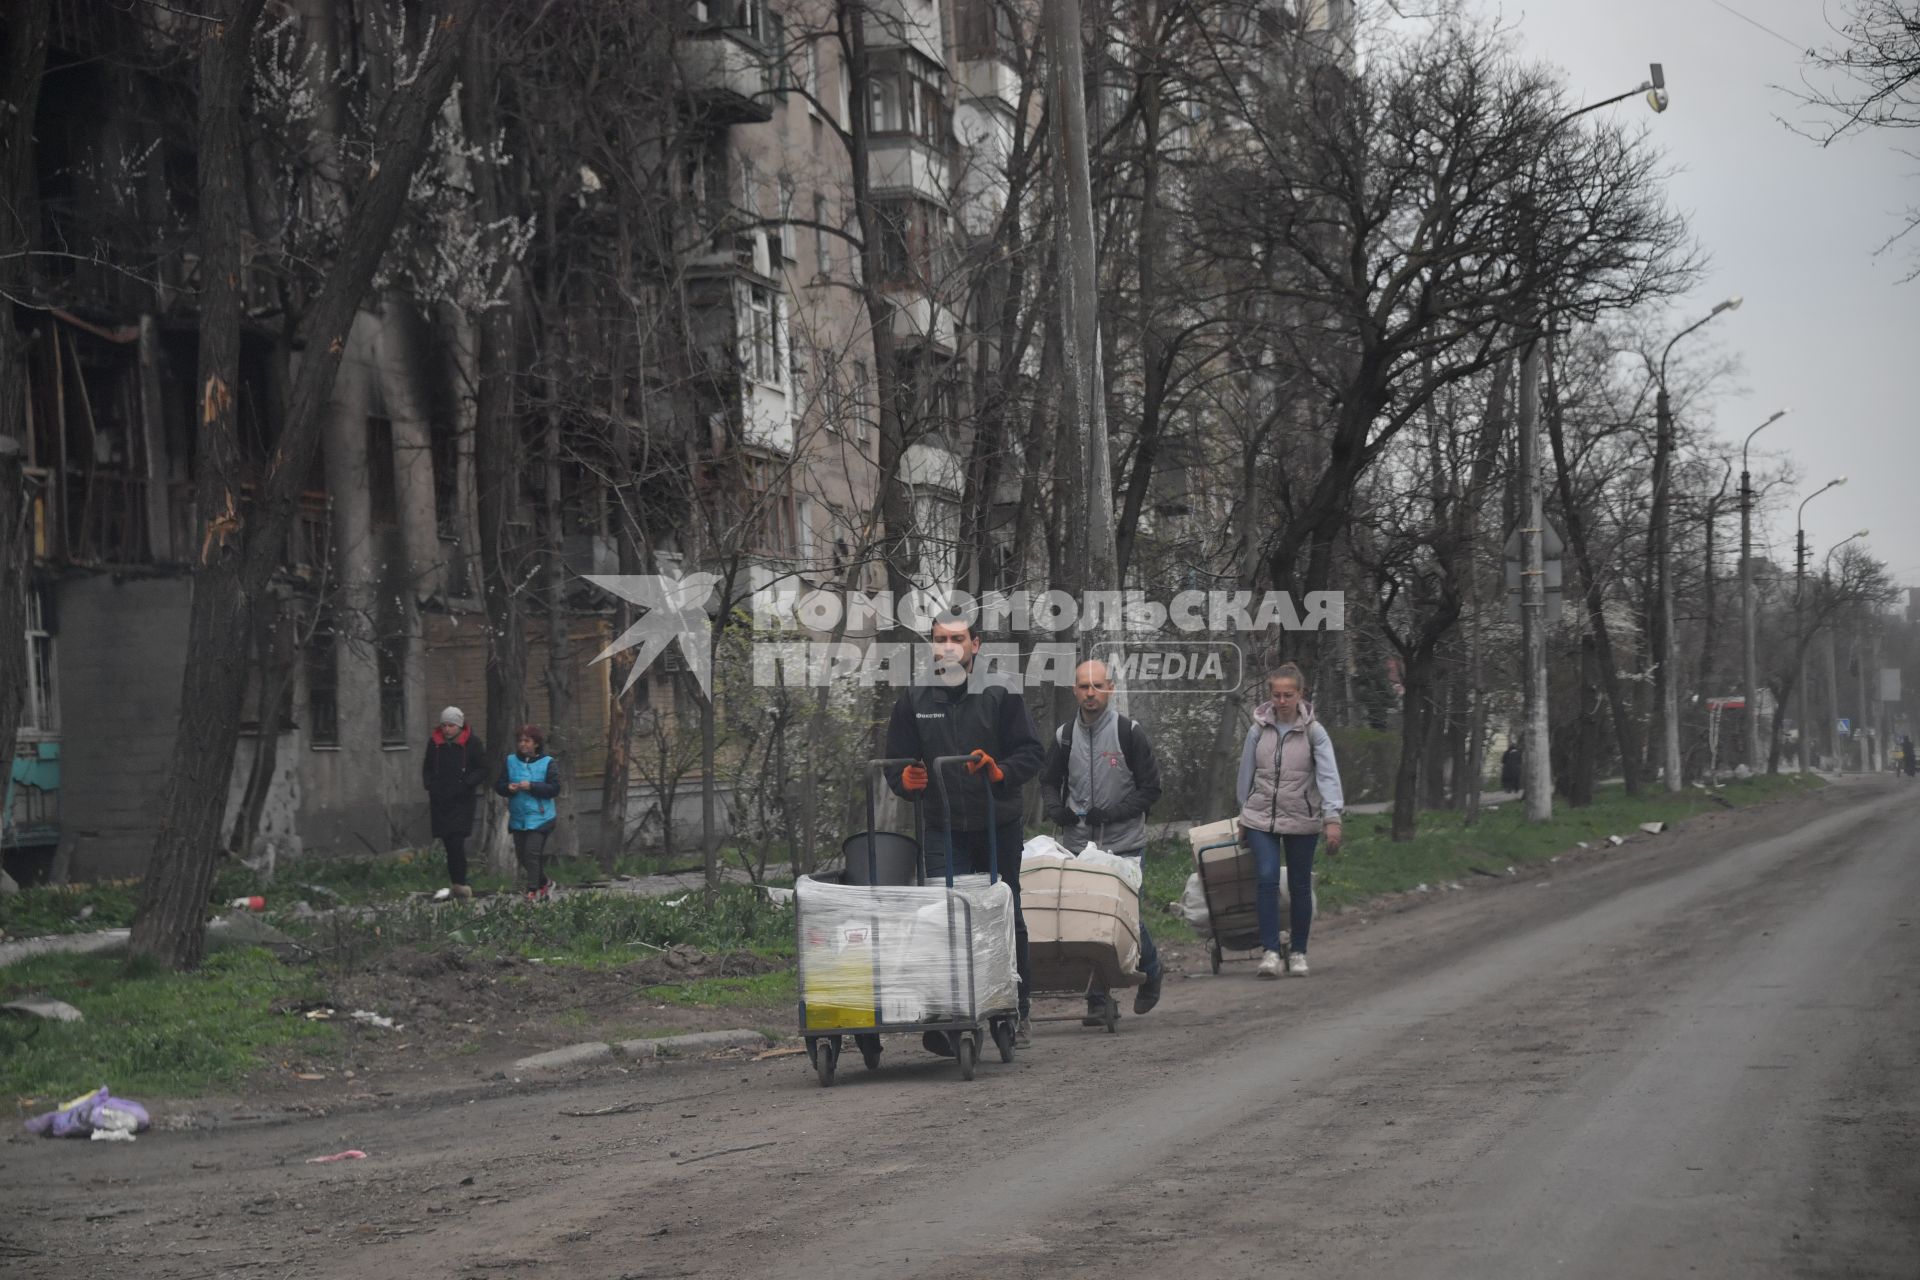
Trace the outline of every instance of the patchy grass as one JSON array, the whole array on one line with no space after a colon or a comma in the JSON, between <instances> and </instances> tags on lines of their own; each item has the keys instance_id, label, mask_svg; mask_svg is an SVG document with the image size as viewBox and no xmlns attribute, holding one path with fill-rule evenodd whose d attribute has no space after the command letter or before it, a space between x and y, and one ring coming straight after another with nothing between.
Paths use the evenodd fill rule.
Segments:
<instances>
[{"instance_id":1,"label":"patchy grass","mask_svg":"<svg viewBox=\"0 0 1920 1280\"><path fill-rule=\"evenodd\" d=\"M797 1003L796 972L790 968L751 976L694 979L683 983L664 984L641 988L642 998L673 1005L712 1007L717 1008L792 1005Z\"/></svg>"},{"instance_id":2,"label":"patchy grass","mask_svg":"<svg viewBox=\"0 0 1920 1280\"><path fill-rule=\"evenodd\" d=\"M385 950L402 947L433 951L448 947L537 958L547 963L606 968L627 965L661 949L684 944L715 953L743 950L787 958L795 951L793 906L775 904L746 886L723 886L710 906L699 892L668 900L602 893L570 894L539 905L511 899L481 909L408 901L360 918L337 915L314 923L287 919L278 923L321 955L326 968L355 968Z\"/></svg>"},{"instance_id":3,"label":"patchy grass","mask_svg":"<svg viewBox=\"0 0 1920 1280\"><path fill-rule=\"evenodd\" d=\"M1330 858L1323 849L1315 865L1320 906L1338 908L1382 895L1472 876L1476 867L1500 875L1506 868L1551 857L1584 842L1595 845L1611 834L1632 836L1643 822L1672 822L1722 808L1703 792L1691 789L1676 796L1653 790L1631 799L1616 785L1601 788L1593 807L1575 810L1556 802L1553 820L1540 825L1527 824L1519 801L1484 811L1475 825L1465 825L1460 814L1444 811L1422 811L1416 838L1403 842L1392 841L1390 815L1350 815L1345 824L1343 852ZM1169 941L1190 940L1194 935L1183 919L1166 910L1166 902L1179 899L1192 866L1186 842L1167 841L1150 848L1147 860L1148 923L1158 940L1163 929ZM1783 798L1826 785L1818 777L1784 774L1727 782L1718 793L1737 808Z\"/></svg>"},{"instance_id":4,"label":"patchy grass","mask_svg":"<svg viewBox=\"0 0 1920 1280\"><path fill-rule=\"evenodd\" d=\"M105 1083L126 1097L193 1095L234 1084L265 1060L267 1051L300 1040L332 1037L336 1029L272 1010L321 998L323 993L312 973L284 966L267 951L248 949L216 953L196 973L178 974L106 956L54 956L31 959L0 971L0 988L11 999L44 994L78 1007L86 1020L76 1024L10 1019L0 1022L0 1093L39 1100L43 1110Z\"/></svg>"},{"instance_id":5,"label":"patchy grass","mask_svg":"<svg viewBox=\"0 0 1920 1280\"><path fill-rule=\"evenodd\" d=\"M1194 866L1189 843L1183 838L1177 841L1163 841L1150 845L1143 856L1143 922L1157 945L1192 943L1200 937L1186 919L1169 908L1168 904L1180 900Z\"/></svg>"},{"instance_id":6,"label":"patchy grass","mask_svg":"<svg viewBox=\"0 0 1920 1280\"><path fill-rule=\"evenodd\" d=\"M1673 822L1721 808L1706 793L1690 789L1676 796L1652 790L1630 799L1619 786L1602 787L1593 806L1577 810L1556 802L1553 820L1543 824L1527 824L1522 803L1514 802L1486 812L1469 828L1455 812L1423 812L1417 838L1402 843L1391 840L1389 815L1356 815L1347 822L1345 847L1339 856L1317 860L1317 887L1322 907L1343 907L1383 894L1473 875L1475 868L1499 874L1508 866L1534 862L1566 851L1581 841L1596 845L1609 835L1632 836L1643 822ZM1727 783L1718 793L1738 807L1787 797L1823 785L1818 779L1802 779L1797 775L1777 775Z\"/></svg>"},{"instance_id":7,"label":"patchy grass","mask_svg":"<svg viewBox=\"0 0 1920 1280\"><path fill-rule=\"evenodd\" d=\"M139 887L137 880L68 886L37 886L23 889L18 894L0 897L0 938L26 938L130 926L138 900Z\"/></svg>"},{"instance_id":8,"label":"patchy grass","mask_svg":"<svg viewBox=\"0 0 1920 1280\"><path fill-rule=\"evenodd\" d=\"M312 857L281 865L271 881L231 861L221 862L209 893L209 910L217 914L236 898L259 895L266 899L268 915L277 918L301 900L317 911L342 906L386 906L441 889L448 884L445 853L436 845L382 856ZM27 938L130 926L138 905L141 883L137 879L64 886L35 886L0 900L0 938ZM605 878L595 858L584 856L548 859L548 875L562 886L586 884ZM641 876L688 868L688 857L676 858L672 868L656 857L625 856L615 862L615 876ZM470 882L482 894L516 891L514 877L500 875L474 862L470 866ZM791 884L791 876L769 866L769 882ZM723 864L741 861L732 850L723 850Z\"/></svg>"}]
</instances>

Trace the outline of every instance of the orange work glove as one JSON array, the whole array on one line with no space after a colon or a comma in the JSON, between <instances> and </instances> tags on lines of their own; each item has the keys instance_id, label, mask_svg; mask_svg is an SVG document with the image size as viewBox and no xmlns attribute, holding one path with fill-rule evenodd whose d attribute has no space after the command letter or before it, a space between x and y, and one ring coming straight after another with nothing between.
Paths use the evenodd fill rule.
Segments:
<instances>
[{"instance_id":1,"label":"orange work glove","mask_svg":"<svg viewBox=\"0 0 1920 1280\"><path fill-rule=\"evenodd\" d=\"M910 793L919 793L927 788L929 781L928 772L923 765L916 763L904 767L902 774L902 786Z\"/></svg>"},{"instance_id":2,"label":"orange work glove","mask_svg":"<svg viewBox=\"0 0 1920 1280\"><path fill-rule=\"evenodd\" d=\"M991 782L1002 782L1005 774L992 757L982 749L976 749L969 755L969 761L965 767L968 774L977 774L984 771Z\"/></svg>"}]
</instances>

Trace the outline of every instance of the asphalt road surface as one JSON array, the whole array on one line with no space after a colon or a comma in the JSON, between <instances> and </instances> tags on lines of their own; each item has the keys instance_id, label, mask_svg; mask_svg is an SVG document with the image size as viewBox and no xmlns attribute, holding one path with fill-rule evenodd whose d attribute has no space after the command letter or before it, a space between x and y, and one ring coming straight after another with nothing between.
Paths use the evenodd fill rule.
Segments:
<instances>
[{"instance_id":1,"label":"asphalt road surface","mask_svg":"<svg viewBox=\"0 0 1920 1280\"><path fill-rule=\"evenodd\" d=\"M1874 778L1757 811L1718 815L1649 841L1321 922L1311 978L1258 982L1247 964L1170 983L1162 1008L1109 1034L1050 1024L1012 1067L988 1062L970 1085L906 1040L891 1040L881 1072L867 1075L850 1052L834 1089L818 1088L804 1058L670 1067L535 1090L508 1087L276 1125L235 1123L123 1145L10 1143L0 1148L7 1276L683 1277L691 1276L1514 1277L1920 1277L1920 786ZM305 1158L353 1145L365 1161L311 1167ZM600 1118L561 1114L627 1105Z\"/></svg>"}]
</instances>

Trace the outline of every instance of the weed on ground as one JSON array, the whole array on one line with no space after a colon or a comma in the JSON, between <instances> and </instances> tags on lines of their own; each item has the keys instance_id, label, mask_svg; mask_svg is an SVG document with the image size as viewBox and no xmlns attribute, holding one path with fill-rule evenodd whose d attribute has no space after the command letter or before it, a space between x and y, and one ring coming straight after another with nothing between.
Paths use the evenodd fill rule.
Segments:
<instances>
[{"instance_id":1,"label":"weed on ground","mask_svg":"<svg viewBox=\"0 0 1920 1280\"><path fill-rule=\"evenodd\" d=\"M27 960L0 971L0 988L9 1000L35 995L60 999L81 1011L84 1022L64 1023L32 1019L0 1019L0 1093L54 1104L105 1083L123 1096L191 1095L235 1084L260 1063L263 1051L303 1040L322 1041L336 1034L333 1027L290 1016L282 1010L319 998L320 986L312 971L286 966L265 950L247 949L215 953L196 973L178 974L114 956L53 956Z\"/></svg>"}]
</instances>

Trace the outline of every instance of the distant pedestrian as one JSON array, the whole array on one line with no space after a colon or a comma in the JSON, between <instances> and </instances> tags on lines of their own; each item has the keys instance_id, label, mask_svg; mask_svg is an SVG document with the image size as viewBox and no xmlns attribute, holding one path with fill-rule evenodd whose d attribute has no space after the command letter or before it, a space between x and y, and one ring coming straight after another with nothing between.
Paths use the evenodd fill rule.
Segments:
<instances>
[{"instance_id":1,"label":"distant pedestrian","mask_svg":"<svg viewBox=\"0 0 1920 1280\"><path fill-rule=\"evenodd\" d=\"M450 891L455 898L471 899L465 844L471 834L478 790L486 781L488 766L483 742L471 729L461 708L449 706L441 712L439 725L430 736L422 762L422 784L429 797L430 837L440 841L446 850Z\"/></svg>"},{"instance_id":2,"label":"distant pedestrian","mask_svg":"<svg viewBox=\"0 0 1920 1280\"><path fill-rule=\"evenodd\" d=\"M1075 674L1075 692L1080 714L1057 728L1039 781L1047 816L1061 828L1061 843L1078 855L1088 844L1144 864L1147 814L1162 792L1158 766L1144 728L1109 705L1115 686L1106 663L1096 660L1081 664ZM1162 990L1163 968L1143 914L1139 927L1140 970L1147 978L1136 994L1133 1012L1144 1015L1158 1003ZM1089 989L1087 1023L1100 1023L1110 994L1103 985Z\"/></svg>"},{"instance_id":3,"label":"distant pedestrian","mask_svg":"<svg viewBox=\"0 0 1920 1280\"><path fill-rule=\"evenodd\" d=\"M1256 874L1256 915L1264 953L1257 971L1260 977L1277 978L1285 972L1304 977L1308 972L1307 945L1313 910L1312 873L1315 853L1323 831L1330 855L1341 848L1344 797L1331 737L1304 702L1304 676L1299 666L1287 662L1269 672L1266 681L1269 700L1257 706L1243 746L1236 787L1241 826L1254 855ZM1280 951L1279 878L1283 855L1290 902L1289 954L1284 962Z\"/></svg>"},{"instance_id":4,"label":"distant pedestrian","mask_svg":"<svg viewBox=\"0 0 1920 1280\"><path fill-rule=\"evenodd\" d=\"M1501 790L1509 793L1521 791L1523 784L1522 771L1522 754L1520 746L1515 742L1504 752L1501 761Z\"/></svg>"},{"instance_id":5,"label":"distant pedestrian","mask_svg":"<svg viewBox=\"0 0 1920 1280\"><path fill-rule=\"evenodd\" d=\"M516 751L508 757L495 786L496 793L509 799L509 826L528 901L546 901L553 887L544 870L544 848L557 823L557 799L561 790L561 774L557 762L545 751L544 732L535 724L524 724L516 732Z\"/></svg>"},{"instance_id":6,"label":"distant pedestrian","mask_svg":"<svg viewBox=\"0 0 1920 1280\"><path fill-rule=\"evenodd\" d=\"M1902 766L1905 776L1910 779L1916 777L1916 769L1915 746L1913 738L1909 735L1902 739L1901 743L1903 758Z\"/></svg>"}]
</instances>

